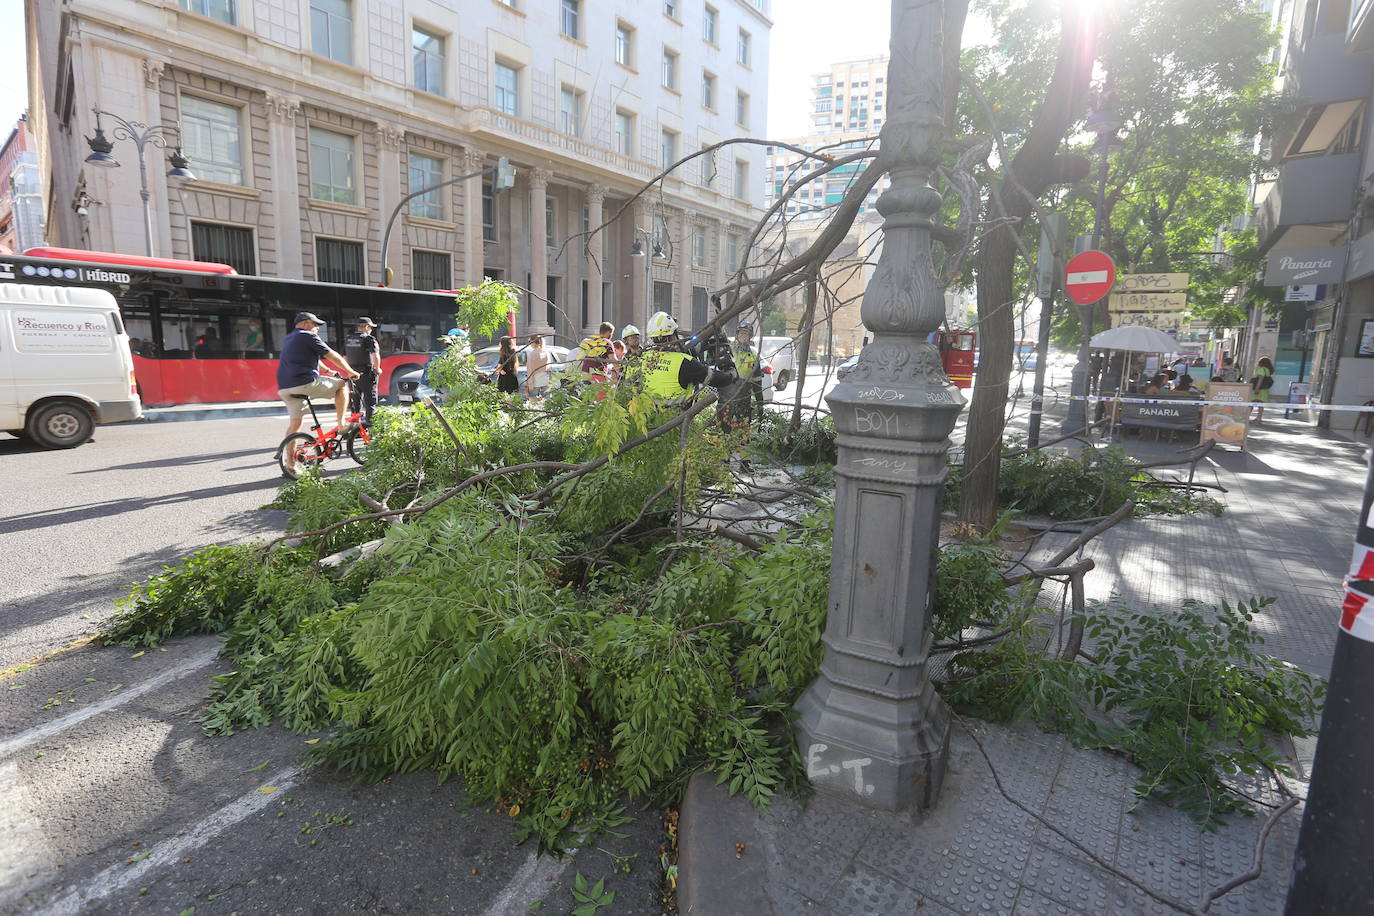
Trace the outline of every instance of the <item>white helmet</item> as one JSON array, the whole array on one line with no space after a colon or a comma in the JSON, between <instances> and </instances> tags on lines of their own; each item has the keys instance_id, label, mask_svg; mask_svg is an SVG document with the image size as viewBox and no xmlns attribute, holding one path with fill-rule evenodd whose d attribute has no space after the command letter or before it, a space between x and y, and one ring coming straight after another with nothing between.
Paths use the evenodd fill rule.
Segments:
<instances>
[{"instance_id":1,"label":"white helmet","mask_svg":"<svg viewBox=\"0 0 1374 916\"><path fill-rule=\"evenodd\" d=\"M622 329L620 337L623 339L633 336L642 336L640 331L635 325L627 325Z\"/></svg>"},{"instance_id":2,"label":"white helmet","mask_svg":"<svg viewBox=\"0 0 1374 916\"><path fill-rule=\"evenodd\" d=\"M647 332L649 337L656 340L660 338L668 337L676 333L679 323L668 313L660 311L651 316L647 325Z\"/></svg>"}]
</instances>

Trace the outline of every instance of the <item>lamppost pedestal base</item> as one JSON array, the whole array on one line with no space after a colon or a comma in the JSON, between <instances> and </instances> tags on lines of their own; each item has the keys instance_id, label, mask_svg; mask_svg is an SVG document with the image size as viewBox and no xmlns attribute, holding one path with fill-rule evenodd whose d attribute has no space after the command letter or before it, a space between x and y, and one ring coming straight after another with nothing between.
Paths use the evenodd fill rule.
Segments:
<instances>
[{"instance_id":1,"label":"lamppost pedestal base","mask_svg":"<svg viewBox=\"0 0 1374 916\"><path fill-rule=\"evenodd\" d=\"M795 705L800 714L796 729L808 777L817 790L878 810L926 812L937 801L947 764L951 721L949 711L927 679L916 697L880 697L871 692L836 683L823 672Z\"/></svg>"}]
</instances>

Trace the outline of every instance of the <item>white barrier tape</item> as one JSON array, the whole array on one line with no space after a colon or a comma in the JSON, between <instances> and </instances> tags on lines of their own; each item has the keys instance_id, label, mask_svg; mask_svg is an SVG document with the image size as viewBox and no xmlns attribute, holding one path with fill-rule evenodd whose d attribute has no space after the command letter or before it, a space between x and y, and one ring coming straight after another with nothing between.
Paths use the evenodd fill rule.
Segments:
<instances>
[{"instance_id":1,"label":"white barrier tape","mask_svg":"<svg viewBox=\"0 0 1374 916\"><path fill-rule=\"evenodd\" d=\"M1164 398L1156 399L1136 397L1088 396L1071 396L1066 396L1066 400L1083 400L1093 402L1109 402L1143 404L1158 404L1198 406L1247 407L1258 407L1271 409L1348 411L1363 413L1374 413L1374 405L1332 405L1312 403L1292 403L1281 401L1257 402L1196 400L1179 398Z\"/></svg>"}]
</instances>

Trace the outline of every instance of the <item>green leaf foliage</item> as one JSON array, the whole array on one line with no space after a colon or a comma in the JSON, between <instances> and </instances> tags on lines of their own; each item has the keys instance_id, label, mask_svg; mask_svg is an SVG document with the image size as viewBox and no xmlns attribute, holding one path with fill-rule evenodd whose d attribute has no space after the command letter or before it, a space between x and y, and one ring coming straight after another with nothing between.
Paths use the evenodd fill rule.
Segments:
<instances>
[{"instance_id":1,"label":"green leaf foliage","mask_svg":"<svg viewBox=\"0 0 1374 916\"><path fill-rule=\"evenodd\" d=\"M1224 506L1215 499L1186 490L1163 487L1158 479L1136 467L1139 463L1122 449L1114 446L1100 449L1086 449L1077 455L1043 449L1002 457L998 496L999 507L1027 515L1067 520L1109 515L1130 499L1136 502L1136 515L1221 514ZM945 507L952 510L958 507L961 468L952 467L945 491Z\"/></svg>"},{"instance_id":2,"label":"green leaf foliage","mask_svg":"<svg viewBox=\"0 0 1374 916\"><path fill-rule=\"evenodd\" d=\"M1025 716L1050 729L1063 732L1078 745L1122 754L1143 770L1134 790L1139 798L1156 793L1210 827L1225 812L1249 808L1238 780L1271 771L1292 777L1292 768L1272 741L1274 734L1312 735L1325 686L1322 680L1257 650L1262 641L1253 620L1273 599L1255 599L1212 607L1190 599L1179 607L1138 612L1117 601L1089 603L1084 630L1092 646L1093 661L1086 663L1045 656L1045 646L1054 642L1044 619L1024 609L1005 621L1012 634L986 650L964 652L956 657L942 696L973 714L999 720Z\"/></svg>"}]
</instances>

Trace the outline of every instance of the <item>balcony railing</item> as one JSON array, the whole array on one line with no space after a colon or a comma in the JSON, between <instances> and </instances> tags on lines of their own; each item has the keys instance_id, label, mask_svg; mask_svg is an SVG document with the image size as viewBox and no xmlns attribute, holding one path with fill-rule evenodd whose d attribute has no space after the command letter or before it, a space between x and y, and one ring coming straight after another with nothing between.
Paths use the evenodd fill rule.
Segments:
<instances>
[{"instance_id":1,"label":"balcony railing","mask_svg":"<svg viewBox=\"0 0 1374 916\"><path fill-rule=\"evenodd\" d=\"M520 138L551 152L561 153L577 160L602 165L627 176L632 175L647 180L657 174L658 170L647 163L624 155L615 151L566 134L554 128L546 127L485 108L472 110L474 130L492 132Z\"/></svg>"}]
</instances>

